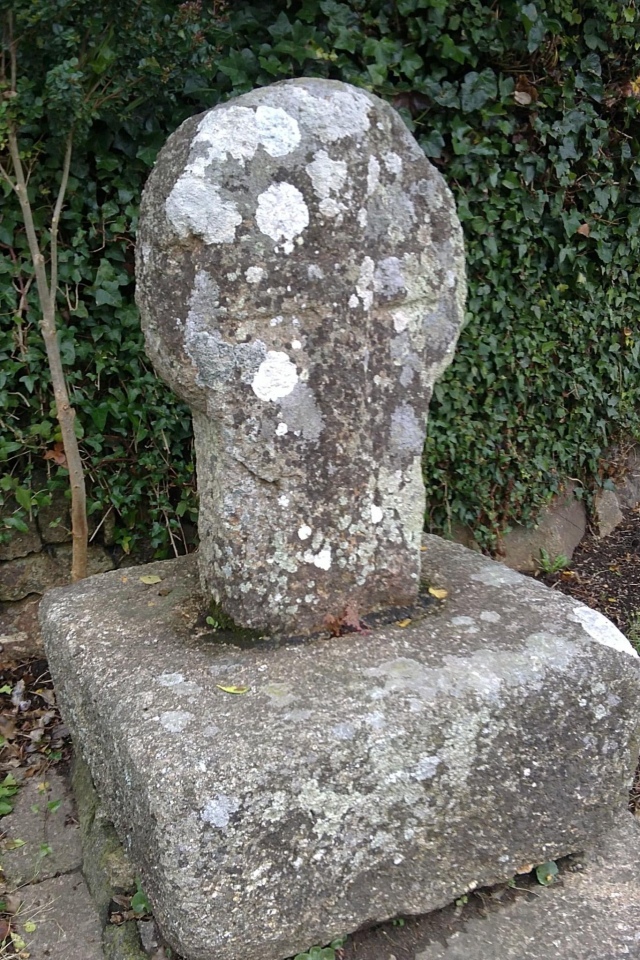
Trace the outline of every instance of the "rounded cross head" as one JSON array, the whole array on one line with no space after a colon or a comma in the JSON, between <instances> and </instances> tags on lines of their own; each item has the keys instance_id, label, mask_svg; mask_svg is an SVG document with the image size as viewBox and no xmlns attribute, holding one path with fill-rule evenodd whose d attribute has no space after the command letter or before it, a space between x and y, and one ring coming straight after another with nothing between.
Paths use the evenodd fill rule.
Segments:
<instances>
[{"instance_id":1,"label":"rounded cross head","mask_svg":"<svg viewBox=\"0 0 640 960\"><path fill-rule=\"evenodd\" d=\"M255 90L187 121L167 140L143 194L137 245L137 293L148 353L157 371L193 411L199 497L199 567L203 587L237 624L267 632L303 635L380 608L410 603L417 598L425 496L420 466L433 383L450 362L463 320L465 292L463 239L451 193L391 106L365 91L334 81L301 79Z\"/></svg>"}]
</instances>

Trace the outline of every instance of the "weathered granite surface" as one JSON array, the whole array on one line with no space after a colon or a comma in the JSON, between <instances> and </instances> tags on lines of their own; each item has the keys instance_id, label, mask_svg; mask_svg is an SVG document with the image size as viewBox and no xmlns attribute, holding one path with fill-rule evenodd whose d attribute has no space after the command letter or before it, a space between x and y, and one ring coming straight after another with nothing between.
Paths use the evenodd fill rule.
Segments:
<instances>
[{"instance_id":1,"label":"weathered granite surface","mask_svg":"<svg viewBox=\"0 0 640 960\"><path fill-rule=\"evenodd\" d=\"M145 187L141 208L137 250L137 294L148 351L157 371L192 408L198 468L201 579L225 611L243 626L287 633L313 632L348 609L362 612L414 599L417 591L424 504L421 458L432 386L451 360L462 322L466 289L462 233L450 191L391 106L360 89L334 81L301 78L258 89L187 121L169 138Z\"/></svg>"},{"instance_id":2,"label":"weathered granite surface","mask_svg":"<svg viewBox=\"0 0 640 960\"><path fill-rule=\"evenodd\" d=\"M610 828L623 810L637 752L640 711L639 659L625 638L599 613L458 545L427 537L423 567L433 583L450 591L444 605L415 624L266 650L219 644L205 626L194 558L154 564L132 571L116 571L50 592L41 605L43 632L59 700L105 805L138 870L163 933L188 960L277 960L373 920L436 909L473 887L508 878L524 863L539 863L577 850ZM235 695L221 688L248 685L248 692ZM139 576L152 573L163 580L145 585Z\"/></svg>"},{"instance_id":3,"label":"weathered granite surface","mask_svg":"<svg viewBox=\"0 0 640 960\"><path fill-rule=\"evenodd\" d=\"M523 894L516 902L480 918L465 921L463 912L459 929L443 942L433 942L416 952L416 960L525 960L539 956L560 957L564 960L634 960L640 953L640 823L628 813L623 813L615 827L580 858L580 869L570 872L563 871L559 885L537 888L534 895Z\"/></svg>"}]
</instances>

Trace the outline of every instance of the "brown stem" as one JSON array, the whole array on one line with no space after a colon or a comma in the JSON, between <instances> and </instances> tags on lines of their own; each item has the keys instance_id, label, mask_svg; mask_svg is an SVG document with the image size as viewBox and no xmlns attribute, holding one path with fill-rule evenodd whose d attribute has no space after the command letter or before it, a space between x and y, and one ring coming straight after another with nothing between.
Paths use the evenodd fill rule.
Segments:
<instances>
[{"instance_id":1,"label":"brown stem","mask_svg":"<svg viewBox=\"0 0 640 960\"><path fill-rule=\"evenodd\" d=\"M39 245L18 144L16 127L10 123L8 134L9 151L15 176L15 187L22 213L36 280L36 286L42 314L41 329L44 340L69 474L71 490L71 508L73 544L71 580L79 580L87 576L87 536L86 495L83 469L74 425L75 412L71 406L61 359L57 334L55 314L57 287L57 259L58 225L68 181L73 143L73 132L68 136L60 186L53 214L50 233L51 259L50 277L48 282L44 258Z\"/></svg>"}]
</instances>

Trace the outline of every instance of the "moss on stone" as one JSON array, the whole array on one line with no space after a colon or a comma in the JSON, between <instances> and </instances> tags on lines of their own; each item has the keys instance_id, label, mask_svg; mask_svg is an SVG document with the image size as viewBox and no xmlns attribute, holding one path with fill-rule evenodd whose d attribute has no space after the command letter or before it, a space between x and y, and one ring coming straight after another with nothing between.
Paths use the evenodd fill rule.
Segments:
<instances>
[{"instance_id":1,"label":"moss on stone","mask_svg":"<svg viewBox=\"0 0 640 960\"><path fill-rule=\"evenodd\" d=\"M136 921L128 921L119 926L111 925L106 927L103 934L103 949L105 960L148 960L147 954L142 951Z\"/></svg>"}]
</instances>

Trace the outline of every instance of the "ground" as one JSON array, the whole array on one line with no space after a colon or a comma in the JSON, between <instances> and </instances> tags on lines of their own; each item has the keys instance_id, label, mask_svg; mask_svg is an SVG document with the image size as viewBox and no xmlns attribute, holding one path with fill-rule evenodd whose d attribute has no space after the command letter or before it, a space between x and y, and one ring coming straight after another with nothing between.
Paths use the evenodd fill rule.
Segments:
<instances>
[{"instance_id":1,"label":"ground","mask_svg":"<svg viewBox=\"0 0 640 960\"><path fill-rule=\"evenodd\" d=\"M2 817L10 812L18 783L37 777L43 778L56 766L63 770L68 763L71 748L66 729L56 707L55 696L44 659L33 659L5 664L0 669L0 850L6 842L2 828ZM601 611L617 625L640 651L640 512L639 508L629 513L621 527L604 540L590 534L581 544L568 568L542 572L538 575L550 588L560 590ZM480 891L457 904L424 917L403 918L354 934L336 952L339 960L375 960L392 957L396 960L413 960L417 948L445 940L471 916L493 910L504 900L530 895L535 885L535 876L520 877L515 888L503 885L488 891ZM13 909L11 892L5 889L0 867L0 957L21 955L10 942ZM634 815L640 814L640 763L630 795L629 806ZM559 566L561 561L550 557L549 567ZM562 869L572 870L570 857Z\"/></svg>"}]
</instances>

